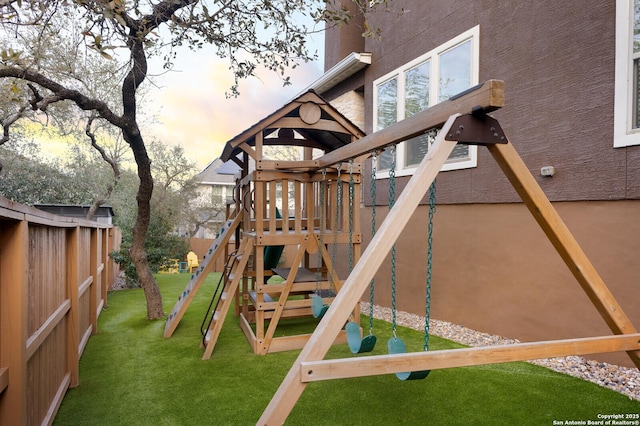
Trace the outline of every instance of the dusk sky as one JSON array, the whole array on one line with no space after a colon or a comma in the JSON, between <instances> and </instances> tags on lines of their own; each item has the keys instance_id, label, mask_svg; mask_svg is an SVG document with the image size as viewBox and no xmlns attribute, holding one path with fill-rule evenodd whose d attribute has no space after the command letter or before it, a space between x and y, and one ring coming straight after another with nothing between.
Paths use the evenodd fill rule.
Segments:
<instances>
[{"instance_id":1,"label":"dusk sky","mask_svg":"<svg viewBox=\"0 0 640 426\"><path fill-rule=\"evenodd\" d=\"M313 48L318 50L319 61L303 64L290 72L293 85L284 87L279 76L272 72L262 70L258 78L251 78L240 83L240 97L227 99L224 94L232 84L233 79L226 59L219 59L205 49L195 52L187 51L178 56L175 63L176 70L161 77L161 87L153 91L151 105L159 123L153 126L152 133L165 144L184 146L187 157L196 162L201 169L220 155L226 142L285 104L321 76L323 71L323 34L316 34L313 39Z\"/></svg>"}]
</instances>

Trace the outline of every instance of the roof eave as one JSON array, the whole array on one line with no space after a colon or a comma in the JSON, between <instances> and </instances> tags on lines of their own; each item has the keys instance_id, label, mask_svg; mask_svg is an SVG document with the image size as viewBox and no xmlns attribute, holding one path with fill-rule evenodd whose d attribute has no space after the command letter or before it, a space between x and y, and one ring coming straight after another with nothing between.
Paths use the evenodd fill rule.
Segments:
<instances>
[{"instance_id":1,"label":"roof eave","mask_svg":"<svg viewBox=\"0 0 640 426\"><path fill-rule=\"evenodd\" d=\"M353 52L344 58L321 76L296 96L297 97L310 90L315 90L319 95L324 93L358 72L367 66L371 64L372 58L372 54L367 52Z\"/></svg>"}]
</instances>

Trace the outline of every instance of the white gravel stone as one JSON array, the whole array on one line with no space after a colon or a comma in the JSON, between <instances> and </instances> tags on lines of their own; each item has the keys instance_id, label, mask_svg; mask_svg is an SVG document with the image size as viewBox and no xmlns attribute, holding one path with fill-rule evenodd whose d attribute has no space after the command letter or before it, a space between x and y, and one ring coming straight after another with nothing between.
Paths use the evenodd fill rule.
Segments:
<instances>
[{"instance_id":1,"label":"white gravel stone","mask_svg":"<svg viewBox=\"0 0 640 426\"><path fill-rule=\"evenodd\" d=\"M625 395L631 399L640 400L640 370L586 359L578 356L564 357L528 361L534 364L548 368L554 371L592 382ZM500 345L519 343L519 341L476 331L462 326L442 321L430 319L430 334L473 347ZM425 317L397 310L396 321L398 325L417 330L424 330ZM374 310L374 318L390 322L392 317L391 309L375 305ZM369 310L369 304L361 301L361 312L367 314Z\"/></svg>"}]
</instances>

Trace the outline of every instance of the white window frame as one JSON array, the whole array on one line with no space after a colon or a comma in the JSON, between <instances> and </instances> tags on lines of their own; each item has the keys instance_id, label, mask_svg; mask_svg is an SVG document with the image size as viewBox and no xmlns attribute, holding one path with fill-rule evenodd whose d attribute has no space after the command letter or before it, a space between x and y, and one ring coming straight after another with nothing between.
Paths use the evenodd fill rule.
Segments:
<instances>
[{"instance_id":1,"label":"white window frame","mask_svg":"<svg viewBox=\"0 0 640 426\"><path fill-rule=\"evenodd\" d=\"M467 41L471 41L471 56L470 87L476 86L479 82L479 24L443 44L377 79L373 83L373 120L374 130L379 130L377 126L378 120L378 85L397 77L397 91L398 95L397 110L398 122L405 116L404 94L405 88L404 73L422 63L431 61L429 86L430 107L438 103L439 89L439 55ZM469 156L467 160L453 159L444 164L440 171L457 170L477 167L477 146L469 144ZM412 175L415 171L418 165L405 166L405 143L399 143L396 148L396 176L403 176ZM382 170L377 173L377 178L389 178L388 170Z\"/></svg>"},{"instance_id":2,"label":"white window frame","mask_svg":"<svg viewBox=\"0 0 640 426\"><path fill-rule=\"evenodd\" d=\"M640 145L640 128L633 128L634 95L635 91L633 77L633 40L634 0L616 0L616 25L615 48L615 85L614 108L614 147L622 147Z\"/></svg>"}]
</instances>

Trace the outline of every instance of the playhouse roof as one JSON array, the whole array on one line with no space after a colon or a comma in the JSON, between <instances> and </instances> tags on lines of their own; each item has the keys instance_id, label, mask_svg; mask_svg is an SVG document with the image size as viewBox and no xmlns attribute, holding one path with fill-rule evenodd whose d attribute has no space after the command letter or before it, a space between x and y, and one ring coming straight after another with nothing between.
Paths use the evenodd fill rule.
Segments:
<instances>
[{"instance_id":1,"label":"playhouse roof","mask_svg":"<svg viewBox=\"0 0 640 426\"><path fill-rule=\"evenodd\" d=\"M295 146L317 148L326 152L332 151L364 136L364 132L343 115L313 90L309 90L255 124L226 143L221 158L224 162L235 159L244 151L255 159L256 154L255 149L257 137L261 137L263 146L272 145Z\"/></svg>"}]
</instances>

